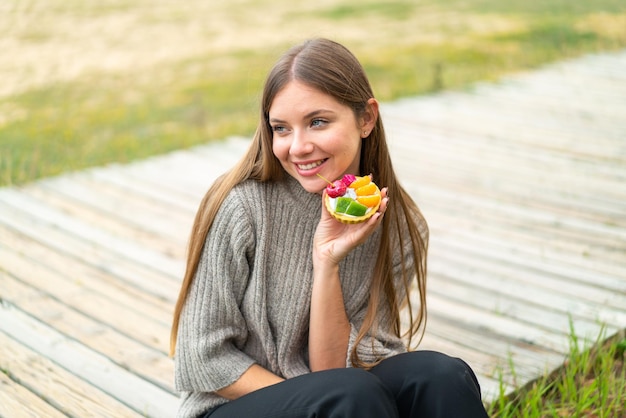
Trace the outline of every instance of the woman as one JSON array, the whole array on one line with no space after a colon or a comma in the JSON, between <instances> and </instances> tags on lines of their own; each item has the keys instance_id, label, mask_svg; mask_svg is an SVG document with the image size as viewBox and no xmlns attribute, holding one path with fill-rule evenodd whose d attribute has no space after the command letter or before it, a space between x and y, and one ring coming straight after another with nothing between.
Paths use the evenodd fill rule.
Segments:
<instances>
[{"instance_id":1,"label":"woman","mask_svg":"<svg viewBox=\"0 0 626 418\"><path fill-rule=\"evenodd\" d=\"M463 361L430 351L407 352L413 338L422 330L426 316L425 300L427 225L415 203L398 182L391 164L378 104L361 65L345 47L325 39L315 39L288 50L270 72L263 91L260 122L248 152L238 164L215 182L203 199L193 226L186 271L175 312L170 345L176 364L175 382L182 395L179 417L486 417L475 375ZM335 180L346 174L369 175L382 187L382 201L378 212L363 224L347 225L335 221L321 205L326 183L320 176ZM412 307L408 291L418 292L420 305ZM403 333L399 319L402 307L407 314Z\"/></svg>"}]
</instances>

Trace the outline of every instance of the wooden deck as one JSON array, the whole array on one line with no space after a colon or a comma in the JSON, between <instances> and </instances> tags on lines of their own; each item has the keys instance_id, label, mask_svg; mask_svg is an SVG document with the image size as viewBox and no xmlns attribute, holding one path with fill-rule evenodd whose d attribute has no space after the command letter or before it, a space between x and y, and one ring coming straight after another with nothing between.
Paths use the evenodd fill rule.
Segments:
<instances>
[{"instance_id":1,"label":"wooden deck","mask_svg":"<svg viewBox=\"0 0 626 418\"><path fill-rule=\"evenodd\" d=\"M423 209L432 229L428 288L429 322L422 348L432 348L465 358L476 369L487 401L497 393L500 374L510 389L561 365L569 346L570 319L578 336L595 339L603 326L607 337L626 328L626 51L620 53L591 56L471 89L384 104L383 110L395 164L404 183ZM239 158L248 142L244 139L232 139L123 166L115 165L46 179L23 187L0 190L0 417L35 416L172 417L178 402L172 384L173 364L166 354L171 314L182 274L187 237L198 202L211 181Z\"/></svg>"}]
</instances>

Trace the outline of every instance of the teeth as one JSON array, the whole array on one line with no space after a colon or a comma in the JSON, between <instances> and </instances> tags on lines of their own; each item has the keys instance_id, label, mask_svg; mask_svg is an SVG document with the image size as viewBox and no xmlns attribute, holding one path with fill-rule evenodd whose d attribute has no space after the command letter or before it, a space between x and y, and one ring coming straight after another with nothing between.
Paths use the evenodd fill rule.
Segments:
<instances>
[{"instance_id":1,"label":"teeth","mask_svg":"<svg viewBox=\"0 0 626 418\"><path fill-rule=\"evenodd\" d=\"M318 161L316 162L304 165L300 164L298 164L298 168L302 170L309 170L314 168L322 164L323 161Z\"/></svg>"}]
</instances>

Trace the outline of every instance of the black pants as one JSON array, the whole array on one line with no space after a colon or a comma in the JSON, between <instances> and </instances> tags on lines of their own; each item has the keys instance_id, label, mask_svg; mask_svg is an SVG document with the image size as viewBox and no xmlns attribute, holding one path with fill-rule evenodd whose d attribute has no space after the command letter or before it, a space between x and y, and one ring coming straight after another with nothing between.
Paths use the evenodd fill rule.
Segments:
<instances>
[{"instance_id":1,"label":"black pants","mask_svg":"<svg viewBox=\"0 0 626 418\"><path fill-rule=\"evenodd\" d=\"M254 392L215 408L207 413L203 418L331 418L462 418L487 417L481 398L479 385L473 372L462 360L431 351L418 351L395 356L385 360L369 371L353 368L335 369L303 375Z\"/></svg>"}]
</instances>

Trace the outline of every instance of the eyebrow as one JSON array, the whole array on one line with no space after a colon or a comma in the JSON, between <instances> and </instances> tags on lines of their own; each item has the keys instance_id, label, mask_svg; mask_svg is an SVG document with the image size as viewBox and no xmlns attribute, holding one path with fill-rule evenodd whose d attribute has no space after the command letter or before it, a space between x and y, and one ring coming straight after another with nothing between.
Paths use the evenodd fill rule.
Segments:
<instances>
[{"instance_id":1,"label":"eyebrow","mask_svg":"<svg viewBox=\"0 0 626 418\"><path fill-rule=\"evenodd\" d=\"M317 115L325 113L334 113L334 111L327 109L319 109L313 111L306 114L303 119L308 119ZM283 123L286 121L276 118L270 118L269 121L271 123Z\"/></svg>"}]
</instances>

